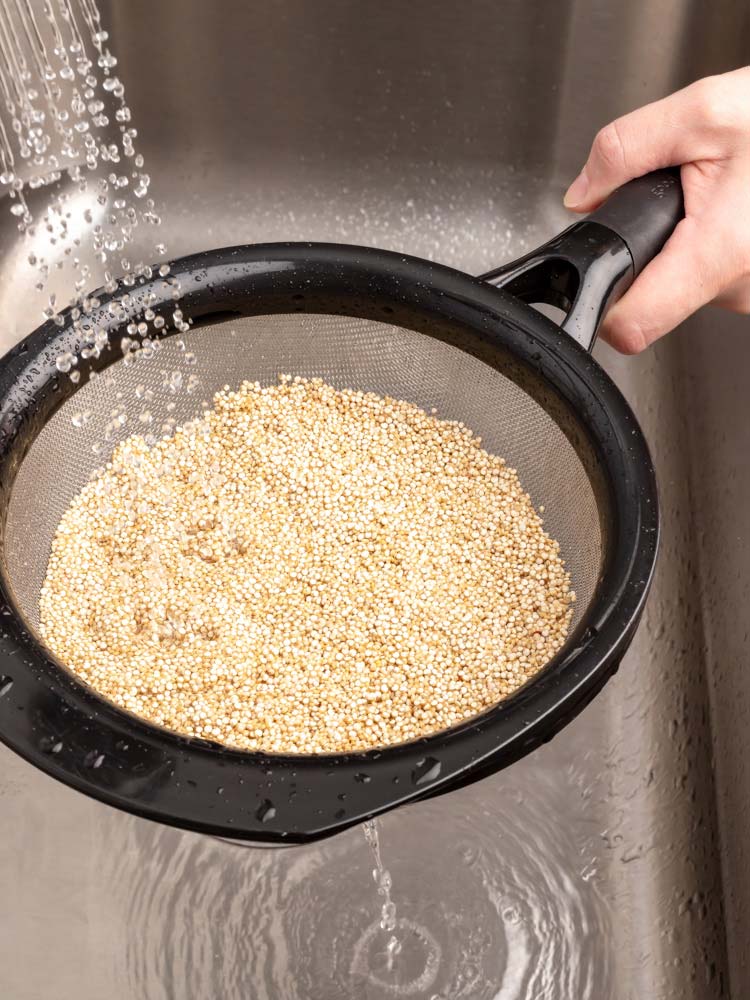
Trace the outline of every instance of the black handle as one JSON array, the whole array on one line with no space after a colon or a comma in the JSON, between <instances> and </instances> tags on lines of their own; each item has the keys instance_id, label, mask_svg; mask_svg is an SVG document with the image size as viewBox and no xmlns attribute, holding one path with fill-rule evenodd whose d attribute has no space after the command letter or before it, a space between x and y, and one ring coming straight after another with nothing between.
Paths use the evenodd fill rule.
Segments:
<instances>
[{"instance_id":1,"label":"black handle","mask_svg":"<svg viewBox=\"0 0 750 1000\"><path fill-rule=\"evenodd\" d=\"M591 214L527 255L482 276L484 280L530 303L546 303L562 309L567 313L561 327L588 350L592 349L598 328L609 306L620 297L650 260L658 254L684 214L682 189L677 168L655 172L633 180L615 191L606 202Z\"/></svg>"}]
</instances>

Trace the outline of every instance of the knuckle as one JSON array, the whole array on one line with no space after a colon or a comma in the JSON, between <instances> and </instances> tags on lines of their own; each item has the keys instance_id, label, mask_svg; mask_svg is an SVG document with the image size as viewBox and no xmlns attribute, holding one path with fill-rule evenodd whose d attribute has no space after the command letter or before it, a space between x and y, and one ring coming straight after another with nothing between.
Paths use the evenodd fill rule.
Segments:
<instances>
[{"instance_id":1,"label":"knuckle","mask_svg":"<svg viewBox=\"0 0 750 1000\"><path fill-rule=\"evenodd\" d=\"M605 166L617 169L624 167L626 160L626 155L621 133L616 120L601 128L594 139L594 148L600 160Z\"/></svg>"},{"instance_id":2,"label":"knuckle","mask_svg":"<svg viewBox=\"0 0 750 1000\"><path fill-rule=\"evenodd\" d=\"M747 100L743 99L732 82L721 76L713 76L705 79L696 84L695 102L697 119L704 125L715 131L732 134L745 132L750 124L750 111L747 106Z\"/></svg>"}]
</instances>

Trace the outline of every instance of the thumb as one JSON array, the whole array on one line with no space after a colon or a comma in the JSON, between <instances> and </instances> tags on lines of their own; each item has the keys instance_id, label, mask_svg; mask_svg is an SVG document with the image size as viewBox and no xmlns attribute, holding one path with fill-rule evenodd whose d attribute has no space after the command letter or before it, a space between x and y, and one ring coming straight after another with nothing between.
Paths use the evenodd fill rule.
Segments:
<instances>
[{"instance_id":1,"label":"thumb","mask_svg":"<svg viewBox=\"0 0 750 1000\"><path fill-rule=\"evenodd\" d=\"M647 105L608 124L596 136L585 165L566 193L564 200L565 206L577 212L589 212L598 206L617 188L634 178L660 168L686 163L700 157L707 142L702 128L704 116L699 113L702 92L700 84L695 84L666 98Z\"/></svg>"}]
</instances>

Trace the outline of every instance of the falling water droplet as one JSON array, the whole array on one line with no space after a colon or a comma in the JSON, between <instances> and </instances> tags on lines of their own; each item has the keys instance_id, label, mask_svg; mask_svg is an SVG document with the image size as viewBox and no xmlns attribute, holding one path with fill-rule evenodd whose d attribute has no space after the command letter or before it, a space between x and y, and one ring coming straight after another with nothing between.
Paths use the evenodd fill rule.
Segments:
<instances>
[{"instance_id":1,"label":"falling water droplet","mask_svg":"<svg viewBox=\"0 0 750 1000\"><path fill-rule=\"evenodd\" d=\"M0 697L6 695L11 689L13 685L13 679L7 676L0 676Z\"/></svg>"}]
</instances>

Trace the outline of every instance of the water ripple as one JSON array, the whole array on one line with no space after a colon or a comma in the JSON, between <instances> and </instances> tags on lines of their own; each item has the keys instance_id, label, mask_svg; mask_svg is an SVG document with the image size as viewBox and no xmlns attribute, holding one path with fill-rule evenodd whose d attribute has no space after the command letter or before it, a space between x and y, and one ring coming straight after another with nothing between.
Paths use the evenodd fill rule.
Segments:
<instances>
[{"instance_id":1,"label":"water ripple","mask_svg":"<svg viewBox=\"0 0 750 1000\"><path fill-rule=\"evenodd\" d=\"M122 971L133 998L199 1000L211 995L227 1000L375 1000L403 997L444 1000L605 1000L612 995L609 917L594 879L586 877L560 790L548 787L516 787L505 777L501 795L492 782L390 814L379 823L382 860L392 875L400 951L390 965L386 947L391 934L380 927L381 900L372 879L373 856L360 828L311 847L276 850L241 847L135 820L116 819L122 838L122 822L130 824L126 851L104 858L114 889L126 901Z\"/></svg>"}]
</instances>

